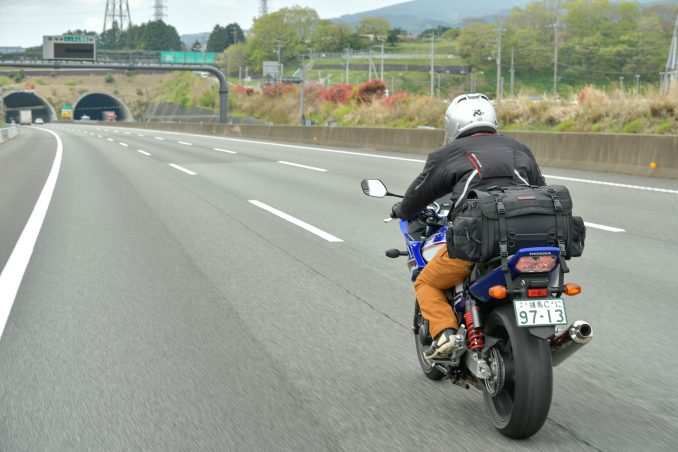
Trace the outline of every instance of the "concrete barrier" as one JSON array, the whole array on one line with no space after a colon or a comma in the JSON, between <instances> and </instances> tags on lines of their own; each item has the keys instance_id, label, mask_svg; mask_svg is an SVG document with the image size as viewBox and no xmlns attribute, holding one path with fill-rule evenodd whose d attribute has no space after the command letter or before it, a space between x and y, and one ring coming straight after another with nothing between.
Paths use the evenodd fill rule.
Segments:
<instances>
[{"instance_id":1,"label":"concrete barrier","mask_svg":"<svg viewBox=\"0 0 678 452\"><path fill-rule=\"evenodd\" d=\"M10 140L18 135L19 131L17 126L9 126L4 128L0 128L0 144Z\"/></svg>"},{"instance_id":2,"label":"concrete barrier","mask_svg":"<svg viewBox=\"0 0 678 452\"><path fill-rule=\"evenodd\" d=\"M678 179L678 135L597 134L577 133L521 132L510 131L505 134L527 144L533 151L541 166L608 172L644 176ZM424 155L441 146L444 141L444 131L436 129L399 129L377 128L251 125L164 123L117 123L116 126L129 127L246 138L362 149L412 153ZM656 170L649 167L652 162L656 162Z\"/></svg>"}]
</instances>

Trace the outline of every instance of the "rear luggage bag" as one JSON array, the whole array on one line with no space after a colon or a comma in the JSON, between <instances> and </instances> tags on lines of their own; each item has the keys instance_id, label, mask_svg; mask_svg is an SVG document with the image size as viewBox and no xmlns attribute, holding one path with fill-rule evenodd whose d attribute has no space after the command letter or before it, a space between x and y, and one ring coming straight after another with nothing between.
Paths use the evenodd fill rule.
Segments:
<instances>
[{"instance_id":1,"label":"rear luggage bag","mask_svg":"<svg viewBox=\"0 0 678 452\"><path fill-rule=\"evenodd\" d=\"M572 201L567 187L556 185L539 187L515 186L493 189L488 191L472 190L467 197L452 213L451 224L447 232L448 255L472 262L483 263L495 257L505 257L522 248L547 246L558 247L561 251L561 256L567 259L581 255L584 247L585 231L583 220L579 217L572 217Z\"/></svg>"}]
</instances>

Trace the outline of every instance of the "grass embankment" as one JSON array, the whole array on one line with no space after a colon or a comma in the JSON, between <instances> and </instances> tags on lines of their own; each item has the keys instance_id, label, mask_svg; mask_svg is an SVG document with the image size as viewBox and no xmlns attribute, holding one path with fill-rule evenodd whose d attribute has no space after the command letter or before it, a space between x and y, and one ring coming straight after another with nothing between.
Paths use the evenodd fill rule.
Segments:
<instances>
[{"instance_id":1,"label":"grass embankment","mask_svg":"<svg viewBox=\"0 0 678 452\"><path fill-rule=\"evenodd\" d=\"M589 87L580 91L569 101L556 101L547 98L536 101L523 97L504 99L497 107L500 127L505 130L532 130L539 131L678 134L678 86L665 96L652 91L636 96L618 91L609 93ZM338 87L327 89L315 83L306 86L305 99L305 116L320 125L336 121L337 125L350 126L399 127L412 128L422 126L441 128L447 104L439 99L426 96L415 96L399 92L389 98L376 93L369 101L361 101L358 95L360 88L345 87L344 96L334 96L332 90ZM287 86L274 92L270 87L261 93L249 92L244 89L235 90L234 108L241 113L278 124L300 124L300 86Z\"/></svg>"}]
</instances>

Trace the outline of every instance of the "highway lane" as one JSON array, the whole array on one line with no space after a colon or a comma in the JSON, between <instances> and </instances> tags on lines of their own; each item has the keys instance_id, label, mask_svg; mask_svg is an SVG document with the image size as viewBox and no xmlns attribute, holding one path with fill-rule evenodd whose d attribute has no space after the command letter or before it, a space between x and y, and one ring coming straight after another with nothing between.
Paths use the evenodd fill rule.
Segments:
<instances>
[{"instance_id":1,"label":"highway lane","mask_svg":"<svg viewBox=\"0 0 678 452\"><path fill-rule=\"evenodd\" d=\"M569 304L569 317L590 319L597 335L592 344L557 370L553 407L545 428L531 440L517 444L496 434L486 418L479 393L428 381L419 374L410 331L412 295L403 260L384 259L382 250L401 245L395 225L381 223L392 201L366 198L359 190L359 179L379 176L395 191L402 191L422 166L420 156L381 154L415 162L231 140L119 129L119 133L84 126L54 125L64 142L64 166L37 247L0 345L0 401L7 410L0 418L0 442L11 450L119 448L216 448L236 450L381 450L461 444L495 450L519 447L529 450L625 450L666 448L676 428L675 338L665 336L678 312L670 299L677 240L666 231L676 230L675 208L678 195L569 182L579 213L592 222L623 228L628 232L614 233L590 228L585 257L572 263L573 279L583 284L586 293ZM334 244L248 203L255 198L343 239ZM676 182L544 169L549 174L678 189ZM634 308L655 300L663 309L648 317ZM326 169L327 173L281 164L281 160ZM172 162L196 173L195 177L168 166ZM649 362L658 363L646 377L641 371ZM237 154L214 151L214 146Z\"/></svg>"}]
</instances>

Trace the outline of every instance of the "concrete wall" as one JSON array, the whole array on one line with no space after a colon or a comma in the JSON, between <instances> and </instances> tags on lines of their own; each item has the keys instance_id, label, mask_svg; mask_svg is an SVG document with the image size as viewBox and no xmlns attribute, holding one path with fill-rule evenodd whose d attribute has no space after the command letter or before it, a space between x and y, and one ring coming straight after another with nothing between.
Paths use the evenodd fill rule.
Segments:
<instances>
[{"instance_id":1,"label":"concrete wall","mask_svg":"<svg viewBox=\"0 0 678 452\"><path fill-rule=\"evenodd\" d=\"M19 132L19 130L17 126L9 126L5 128L0 128L0 144L1 144L17 136Z\"/></svg>"},{"instance_id":2,"label":"concrete wall","mask_svg":"<svg viewBox=\"0 0 678 452\"><path fill-rule=\"evenodd\" d=\"M544 132L507 132L506 134L528 145L533 151L541 166L610 172L635 175L678 179L678 136L619 134L556 133ZM374 128L280 126L242 124L238 125L214 124L151 123L129 123L124 126L183 132L259 139L373 150L414 153L425 155L444 144L444 131L435 129L396 129ZM658 165L654 170L650 168L651 161Z\"/></svg>"}]
</instances>

